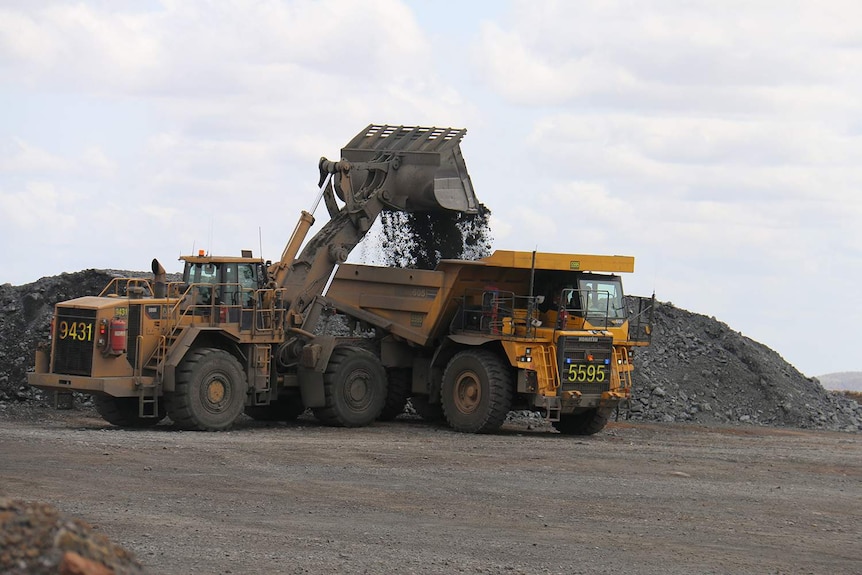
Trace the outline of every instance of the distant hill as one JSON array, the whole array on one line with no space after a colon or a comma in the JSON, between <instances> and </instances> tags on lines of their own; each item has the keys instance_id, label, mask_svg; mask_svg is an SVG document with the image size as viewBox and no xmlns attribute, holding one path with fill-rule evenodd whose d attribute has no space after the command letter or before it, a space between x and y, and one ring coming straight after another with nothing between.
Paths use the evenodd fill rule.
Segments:
<instances>
[{"instance_id":1,"label":"distant hill","mask_svg":"<svg viewBox=\"0 0 862 575\"><path fill-rule=\"evenodd\" d=\"M823 387L830 390L845 390L862 392L862 372L839 372L822 375L817 377Z\"/></svg>"}]
</instances>

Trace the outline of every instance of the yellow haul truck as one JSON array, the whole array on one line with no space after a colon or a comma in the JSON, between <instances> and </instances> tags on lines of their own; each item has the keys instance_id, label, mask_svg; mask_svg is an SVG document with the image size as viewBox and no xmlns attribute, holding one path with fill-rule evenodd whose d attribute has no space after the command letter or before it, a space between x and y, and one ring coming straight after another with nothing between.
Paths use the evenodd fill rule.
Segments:
<instances>
[{"instance_id":1,"label":"yellow haul truck","mask_svg":"<svg viewBox=\"0 0 862 575\"><path fill-rule=\"evenodd\" d=\"M619 272L633 272L633 257L499 251L477 261L442 260L434 271L341 264L325 297L317 298L317 306L344 314L375 328L380 340L376 349L389 375L389 392L383 418L400 414L408 395L421 415L431 419L442 415L453 429L465 432L490 432L500 427L511 409L539 410L562 434L594 435L604 427L612 410L630 400L633 349L649 344L654 299L624 297Z\"/></svg>"},{"instance_id":2,"label":"yellow haul truck","mask_svg":"<svg viewBox=\"0 0 862 575\"><path fill-rule=\"evenodd\" d=\"M115 279L100 295L74 299L56 305L49 345L37 351L35 371L27 376L31 385L58 393L79 392L93 395L96 407L105 420L124 427L153 426L167 415L182 429L215 430L228 429L243 411L257 419L288 420L310 407L321 421L331 425L356 426L372 423L380 414L386 402L386 372L381 360L357 340L316 334L319 317L315 303L337 264L343 263L383 210L476 212L477 204L459 145L466 129L370 125L343 147L341 161L319 160L320 192L314 207L323 199L331 219L299 251L314 220L313 212L303 212L280 260L272 265L245 252L241 257L217 257L204 254L184 257L183 282L167 283L164 268L154 259L152 263L153 279Z\"/></svg>"}]
</instances>

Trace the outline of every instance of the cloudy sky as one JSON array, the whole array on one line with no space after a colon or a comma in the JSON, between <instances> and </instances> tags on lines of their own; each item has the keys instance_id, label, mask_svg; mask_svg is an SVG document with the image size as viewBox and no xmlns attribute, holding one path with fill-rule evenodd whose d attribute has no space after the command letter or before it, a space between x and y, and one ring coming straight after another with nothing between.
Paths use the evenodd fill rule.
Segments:
<instances>
[{"instance_id":1,"label":"cloudy sky","mask_svg":"<svg viewBox=\"0 0 862 575\"><path fill-rule=\"evenodd\" d=\"M223 1L219 2L112 0L57 2L3 0L0 13L0 283L24 284L49 275L88 268L147 269L155 256L172 272L181 269L176 257L200 248L232 256L245 247L277 259L302 209L309 209L316 191L318 157L336 158L342 145L369 123L467 127L462 147L478 197L492 209L495 248L635 255L636 273L624 279L628 290L711 316L772 347L807 375L858 369L855 342L862 319L857 293L862 277L862 5L857 1L563 1L457 2L422 0Z\"/></svg>"}]
</instances>

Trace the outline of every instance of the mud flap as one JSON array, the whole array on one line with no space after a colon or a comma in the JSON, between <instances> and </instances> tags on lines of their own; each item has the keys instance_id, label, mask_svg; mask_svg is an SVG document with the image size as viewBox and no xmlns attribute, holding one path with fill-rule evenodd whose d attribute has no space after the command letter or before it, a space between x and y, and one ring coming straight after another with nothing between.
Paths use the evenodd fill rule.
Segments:
<instances>
[{"instance_id":1,"label":"mud flap","mask_svg":"<svg viewBox=\"0 0 862 575\"><path fill-rule=\"evenodd\" d=\"M324 387L323 373L307 368L300 366L298 369L297 376L303 405L308 408L319 407L325 407L326 401Z\"/></svg>"}]
</instances>

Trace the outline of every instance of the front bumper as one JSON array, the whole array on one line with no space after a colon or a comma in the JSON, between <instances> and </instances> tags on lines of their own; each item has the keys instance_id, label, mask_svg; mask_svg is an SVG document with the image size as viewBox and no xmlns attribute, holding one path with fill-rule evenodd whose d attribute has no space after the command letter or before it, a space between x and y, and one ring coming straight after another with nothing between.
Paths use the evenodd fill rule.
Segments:
<instances>
[{"instance_id":1,"label":"front bumper","mask_svg":"<svg viewBox=\"0 0 862 575\"><path fill-rule=\"evenodd\" d=\"M623 391L607 391L600 394L585 394L575 391L562 391L560 394L560 403L561 413L572 413L586 409L595 408L607 408L612 409L616 407L621 403L629 398L629 395Z\"/></svg>"},{"instance_id":2,"label":"front bumper","mask_svg":"<svg viewBox=\"0 0 862 575\"><path fill-rule=\"evenodd\" d=\"M90 377L66 375L47 373L28 373L28 384L43 390L75 392L90 394L103 394L115 397L138 397L140 386L147 386L152 385L154 377Z\"/></svg>"}]
</instances>

